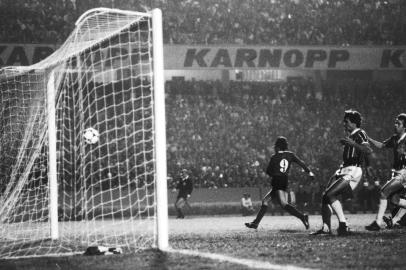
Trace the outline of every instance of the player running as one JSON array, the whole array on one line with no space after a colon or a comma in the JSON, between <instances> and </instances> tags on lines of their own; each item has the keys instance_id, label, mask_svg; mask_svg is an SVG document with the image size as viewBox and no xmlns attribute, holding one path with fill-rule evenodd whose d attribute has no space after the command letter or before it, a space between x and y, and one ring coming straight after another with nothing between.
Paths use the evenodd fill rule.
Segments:
<instances>
[{"instance_id":1,"label":"player running","mask_svg":"<svg viewBox=\"0 0 406 270\"><path fill-rule=\"evenodd\" d=\"M362 120L359 112L352 110L346 110L344 115L343 124L345 132L349 135L339 140L344 147L343 152L343 163L330 180L322 196L322 207L321 212L322 216L323 226L320 230L312 233L312 235L331 234L331 217L332 211L334 211L339 221L339 226L337 231L338 235L347 235L349 232L342 205L338 199L338 195L353 196L353 191L358 184L362 176L362 171L361 166L363 162L368 161L367 155L373 152L372 151L369 145L367 134L360 128Z\"/></svg>"},{"instance_id":2,"label":"player running","mask_svg":"<svg viewBox=\"0 0 406 270\"><path fill-rule=\"evenodd\" d=\"M274 144L275 153L271 158L268 166L266 172L272 179L271 184L271 189L262 200L262 205L254 221L245 224L246 227L256 229L266 212L267 212L268 204L271 200L277 203L285 210L292 215L299 218L303 223L307 230L309 227L308 215L299 212L293 205L288 203L288 194L287 190L288 186L288 175L292 163L296 163L303 168L304 171L313 179L314 175L301 159L298 158L295 153L288 151L288 143L285 137L279 136Z\"/></svg>"},{"instance_id":3,"label":"player running","mask_svg":"<svg viewBox=\"0 0 406 270\"><path fill-rule=\"evenodd\" d=\"M382 143L373 139L369 138L369 141L378 148L393 148L393 153L394 157L392 178L387 183L381 187L380 194L380 199L378 211L376 218L371 224L365 227L366 230L373 231L379 231L384 223L383 219L388 203L388 198L394 204L402 208L406 208L406 200L400 196L404 191L406 186L406 114L402 113L396 117L394 127L396 133ZM400 211L398 217L399 221L403 214L403 211Z\"/></svg>"}]
</instances>

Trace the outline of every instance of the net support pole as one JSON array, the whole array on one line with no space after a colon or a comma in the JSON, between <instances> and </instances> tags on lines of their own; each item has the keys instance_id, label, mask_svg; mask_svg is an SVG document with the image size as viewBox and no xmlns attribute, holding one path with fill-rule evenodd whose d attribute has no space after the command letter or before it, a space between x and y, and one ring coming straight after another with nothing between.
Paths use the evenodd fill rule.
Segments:
<instances>
[{"instance_id":1,"label":"net support pole","mask_svg":"<svg viewBox=\"0 0 406 270\"><path fill-rule=\"evenodd\" d=\"M156 244L159 250L164 250L168 249L168 216L167 181L166 147L166 133L165 110L164 72L163 49L162 14L161 9L153 9L152 14L153 56L153 70L154 96L155 104L154 108L155 120L155 138L156 176L156 184L157 216L156 229L157 233Z\"/></svg>"},{"instance_id":2,"label":"net support pole","mask_svg":"<svg viewBox=\"0 0 406 270\"><path fill-rule=\"evenodd\" d=\"M56 147L56 123L55 116L56 112L55 107L55 79L54 70L50 74L47 84L47 106L48 128L48 174L49 196L49 211L50 229L51 239L58 239L59 235L58 226L58 199L57 176Z\"/></svg>"}]
</instances>

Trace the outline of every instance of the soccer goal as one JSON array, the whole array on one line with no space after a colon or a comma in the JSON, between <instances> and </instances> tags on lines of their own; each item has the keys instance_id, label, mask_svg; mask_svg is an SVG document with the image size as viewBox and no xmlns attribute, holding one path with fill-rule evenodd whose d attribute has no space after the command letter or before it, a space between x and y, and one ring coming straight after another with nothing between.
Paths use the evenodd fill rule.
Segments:
<instances>
[{"instance_id":1,"label":"soccer goal","mask_svg":"<svg viewBox=\"0 0 406 270\"><path fill-rule=\"evenodd\" d=\"M88 246L98 245L119 247L128 252L154 247L165 250L168 246L168 225L167 202L165 115L163 64L162 18L161 11L156 9L148 13L143 13L113 9L97 8L88 11L77 20L75 28L63 45L50 56L37 64L25 67L9 67L0 70L0 258L4 258L83 253Z\"/></svg>"}]
</instances>

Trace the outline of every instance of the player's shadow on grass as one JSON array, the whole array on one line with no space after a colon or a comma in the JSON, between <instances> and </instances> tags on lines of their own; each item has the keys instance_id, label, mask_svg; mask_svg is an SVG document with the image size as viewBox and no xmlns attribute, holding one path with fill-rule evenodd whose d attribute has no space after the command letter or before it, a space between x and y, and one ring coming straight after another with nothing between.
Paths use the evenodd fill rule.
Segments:
<instances>
[{"instance_id":1,"label":"player's shadow on grass","mask_svg":"<svg viewBox=\"0 0 406 270\"><path fill-rule=\"evenodd\" d=\"M349 237L353 236L355 237L359 236L363 236L367 234L371 234L369 232L357 231L351 231L349 235L342 236L338 236L336 232L337 231L333 231L333 234L329 235L325 235L319 236L315 235L311 235L309 234L313 231L308 230L304 231L305 230L295 229L283 229L278 231L281 233L287 233L291 234L295 233L302 234L307 234L312 237L314 238L317 237Z\"/></svg>"},{"instance_id":2,"label":"player's shadow on grass","mask_svg":"<svg viewBox=\"0 0 406 270\"><path fill-rule=\"evenodd\" d=\"M351 231L349 234L345 235L338 235L336 231L335 229L332 234L313 235L312 235L310 231L308 234L309 238L315 239L316 238L349 238L353 237L358 238L362 238L369 234L369 232L359 231Z\"/></svg>"},{"instance_id":3,"label":"player's shadow on grass","mask_svg":"<svg viewBox=\"0 0 406 270\"><path fill-rule=\"evenodd\" d=\"M279 230L279 232L284 233L297 233L304 232L303 230L295 229L281 229L283 230Z\"/></svg>"}]
</instances>

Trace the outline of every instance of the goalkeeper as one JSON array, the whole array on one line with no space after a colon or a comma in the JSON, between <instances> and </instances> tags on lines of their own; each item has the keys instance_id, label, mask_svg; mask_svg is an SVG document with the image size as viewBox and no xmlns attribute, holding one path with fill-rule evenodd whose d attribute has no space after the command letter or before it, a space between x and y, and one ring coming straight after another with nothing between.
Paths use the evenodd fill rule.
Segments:
<instances>
[{"instance_id":1,"label":"goalkeeper","mask_svg":"<svg viewBox=\"0 0 406 270\"><path fill-rule=\"evenodd\" d=\"M179 219L183 219L184 217L183 208L187 205L190 207L187 201L188 197L189 199L193 190L193 184L192 180L189 175L188 170L184 169L182 169L180 173L180 178L178 182L177 181L176 189L180 191L179 192L177 198L175 202L175 208L177 212L177 218Z\"/></svg>"}]
</instances>

